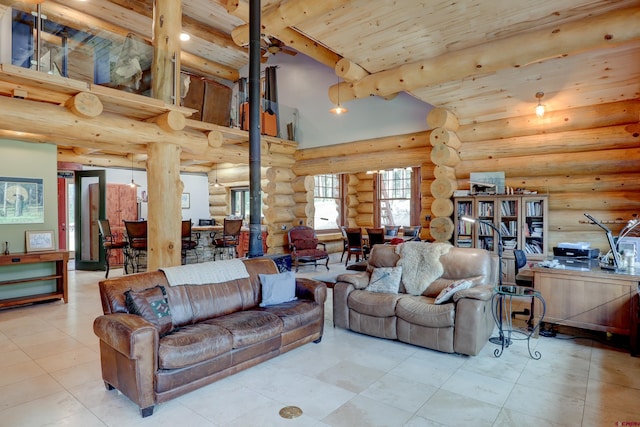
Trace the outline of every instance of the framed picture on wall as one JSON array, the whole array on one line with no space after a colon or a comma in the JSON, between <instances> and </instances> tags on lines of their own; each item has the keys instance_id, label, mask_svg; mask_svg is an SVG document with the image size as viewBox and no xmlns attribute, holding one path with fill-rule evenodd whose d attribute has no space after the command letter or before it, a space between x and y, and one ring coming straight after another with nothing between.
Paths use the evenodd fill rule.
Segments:
<instances>
[{"instance_id":1,"label":"framed picture on wall","mask_svg":"<svg viewBox=\"0 0 640 427\"><path fill-rule=\"evenodd\" d=\"M46 230L48 231L26 231L26 252L47 251L53 250L57 249L55 243L55 238L54 231Z\"/></svg>"},{"instance_id":2,"label":"framed picture on wall","mask_svg":"<svg viewBox=\"0 0 640 427\"><path fill-rule=\"evenodd\" d=\"M44 223L44 203L43 178L0 177L0 224L13 224Z\"/></svg>"},{"instance_id":3,"label":"framed picture on wall","mask_svg":"<svg viewBox=\"0 0 640 427\"><path fill-rule=\"evenodd\" d=\"M184 209L189 209L190 207L190 193L182 193L181 198L181 208Z\"/></svg>"}]
</instances>

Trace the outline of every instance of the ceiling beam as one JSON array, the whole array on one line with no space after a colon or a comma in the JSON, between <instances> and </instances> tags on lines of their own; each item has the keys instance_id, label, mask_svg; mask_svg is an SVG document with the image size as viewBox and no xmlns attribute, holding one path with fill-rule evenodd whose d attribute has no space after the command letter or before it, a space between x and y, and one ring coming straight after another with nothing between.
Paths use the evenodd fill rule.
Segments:
<instances>
[{"instance_id":1,"label":"ceiling beam","mask_svg":"<svg viewBox=\"0 0 640 427\"><path fill-rule=\"evenodd\" d=\"M286 45L302 53L333 69L342 57L324 46L316 42L292 28L285 27L278 30L272 30L270 33ZM246 22L249 22L248 9L248 4L242 0L228 0L227 5L227 10L230 14L239 18Z\"/></svg>"},{"instance_id":2,"label":"ceiling beam","mask_svg":"<svg viewBox=\"0 0 640 427\"><path fill-rule=\"evenodd\" d=\"M334 103L338 103L338 91L340 103L373 95L386 96L403 91L409 91L428 86L494 72L507 68L519 67L557 57L561 57L595 49L620 45L640 38L640 7L612 11L601 15L563 24L468 48L372 74L352 83L340 83L329 87L329 98Z\"/></svg>"},{"instance_id":3,"label":"ceiling beam","mask_svg":"<svg viewBox=\"0 0 640 427\"><path fill-rule=\"evenodd\" d=\"M49 0L41 5L41 12L51 20L63 25L91 34L105 37L103 31L125 37L130 33L135 33L151 44L151 27L141 35L140 29L130 29L119 26L85 13L76 10L70 7ZM232 68L198 56L185 51L181 51L181 62L184 67L200 74L214 78L220 78L231 81L236 81L239 77L239 71ZM24 12L30 13L36 9L20 0L0 0L0 5L5 5Z\"/></svg>"}]
</instances>

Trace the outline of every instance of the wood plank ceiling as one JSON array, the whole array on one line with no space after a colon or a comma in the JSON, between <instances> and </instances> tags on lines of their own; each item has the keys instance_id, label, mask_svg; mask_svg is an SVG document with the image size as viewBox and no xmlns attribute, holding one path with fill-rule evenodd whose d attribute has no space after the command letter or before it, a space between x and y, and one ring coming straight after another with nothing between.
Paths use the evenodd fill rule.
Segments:
<instances>
[{"instance_id":1,"label":"wood plank ceiling","mask_svg":"<svg viewBox=\"0 0 640 427\"><path fill-rule=\"evenodd\" d=\"M275 16L278 11L286 11L282 21L286 27L273 26L265 28L265 34L277 36L289 46L307 54L330 66L341 58L353 67L359 66L370 76L348 85L355 98L377 93L403 90L432 105L454 110L462 124L531 114L537 102L535 93L544 91L543 103L552 111L575 107L640 98L640 0L599 1L593 0L511 0L507 2L496 0L427 1L413 0L326 0L334 9L310 16L306 11L318 7L315 0L262 0L263 16ZM247 19L248 6L242 0L208 0L183 0L183 29L192 35L191 41L183 46L188 55L182 66L213 78L221 78L211 70L238 70L249 62L247 49L233 43L231 33ZM47 0L42 4L51 19L74 20L96 27L94 31L120 29L151 40L152 0L117 0L61 1ZM20 1L0 0L0 4L23 9L31 7ZM345 102L351 108L357 108L357 101ZM289 7L297 3L296 13ZM411 64L419 64L417 73Z\"/></svg>"}]
</instances>

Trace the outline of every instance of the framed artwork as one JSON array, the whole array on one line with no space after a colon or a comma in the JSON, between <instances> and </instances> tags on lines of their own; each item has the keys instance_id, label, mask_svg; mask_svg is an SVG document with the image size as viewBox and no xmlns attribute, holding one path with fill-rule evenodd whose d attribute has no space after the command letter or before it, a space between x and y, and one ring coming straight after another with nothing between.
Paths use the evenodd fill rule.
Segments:
<instances>
[{"instance_id":1,"label":"framed artwork","mask_svg":"<svg viewBox=\"0 0 640 427\"><path fill-rule=\"evenodd\" d=\"M43 178L0 177L0 224L15 224L44 223L44 205Z\"/></svg>"},{"instance_id":2,"label":"framed artwork","mask_svg":"<svg viewBox=\"0 0 640 427\"><path fill-rule=\"evenodd\" d=\"M48 231L26 231L26 252L47 251L56 250L55 239L54 231L46 230Z\"/></svg>"},{"instance_id":3,"label":"framed artwork","mask_svg":"<svg viewBox=\"0 0 640 427\"><path fill-rule=\"evenodd\" d=\"M181 208L184 209L189 209L190 207L190 193L182 193L181 198Z\"/></svg>"}]
</instances>

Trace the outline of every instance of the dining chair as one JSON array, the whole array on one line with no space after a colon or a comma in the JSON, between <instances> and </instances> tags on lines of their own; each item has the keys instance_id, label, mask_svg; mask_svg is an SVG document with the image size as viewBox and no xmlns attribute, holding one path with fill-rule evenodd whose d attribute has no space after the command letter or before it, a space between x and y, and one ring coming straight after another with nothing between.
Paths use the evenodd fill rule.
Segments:
<instances>
[{"instance_id":1,"label":"dining chair","mask_svg":"<svg viewBox=\"0 0 640 427\"><path fill-rule=\"evenodd\" d=\"M128 221L124 221L130 252L129 260L133 272L139 272L141 267L141 258L143 255L146 259L147 247L147 220L139 221Z\"/></svg>"},{"instance_id":2,"label":"dining chair","mask_svg":"<svg viewBox=\"0 0 640 427\"><path fill-rule=\"evenodd\" d=\"M198 255L196 249L198 245L199 241L199 233L196 233L196 240L192 240L192 224L191 220L183 220L181 227L181 247L182 263L183 265L187 263L187 251L192 251L196 259L196 263L198 263Z\"/></svg>"},{"instance_id":3,"label":"dining chair","mask_svg":"<svg viewBox=\"0 0 640 427\"><path fill-rule=\"evenodd\" d=\"M420 235L421 227L422 226L419 225L415 226L407 226L403 227L403 233L404 241L420 241Z\"/></svg>"},{"instance_id":4,"label":"dining chair","mask_svg":"<svg viewBox=\"0 0 640 427\"><path fill-rule=\"evenodd\" d=\"M219 232L211 233L211 237L214 247L213 256L214 262L216 259L216 253L220 253L220 258L224 260L223 255L226 252L231 258L235 258L237 255L237 247L239 243L239 239L243 221L242 219L230 219L224 218L222 234L220 237Z\"/></svg>"},{"instance_id":5,"label":"dining chair","mask_svg":"<svg viewBox=\"0 0 640 427\"><path fill-rule=\"evenodd\" d=\"M346 226L340 226L340 228L342 236L343 244L343 248L341 256L340 263L342 262L344 256L347 251L348 247L348 242L346 232Z\"/></svg>"},{"instance_id":6,"label":"dining chair","mask_svg":"<svg viewBox=\"0 0 640 427\"><path fill-rule=\"evenodd\" d=\"M107 278L110 270L110 259L112 255L111 251L116 250L121 250L124 257L124 268L125 274L128 274L128 263L127 250L129 245L128 242L121 239L117 235L112 233L110 226L109 220L103 219L105 220L98 220L99 229L103 242L103 247L105 251L105 259L106 269L105 278Z\"/></svg>"},{"instance_id":7,"label":"dining chair","mask_svg":"<svg viewBox=\"0 0 640 427\"><path fill-rule=\"evenodd\" d=\"M375 244L385 244L384 233L384 228L365 228L368 236L368 248L371 250Z\"/></svg>"},{"instance_id":8,"label":"dining chair","mask_svg":"<svg viewBox=\"0 0 640 427\"><path fill-rule=\"evenodd\" d=\"M394 225L384 225L383 227L385 232L384 233L385 237L396 237L398 234L400 226Z\"/></svg>"},{"instance_id":9,"label":"dining chair","mask_svg":"<svg viewBox=\"0 0 640 427\"><path fill-rule=\"evenodd\" d=\"M361 228L348 228L345 230L347 237L347 257L345 261L345 266L347 265L351 258L352 253L356 255L356 262L359 262L361 255L364 261L367 257L369 247L364 245L363 241L362 232Z\"/></svg>"}]
</instances>

